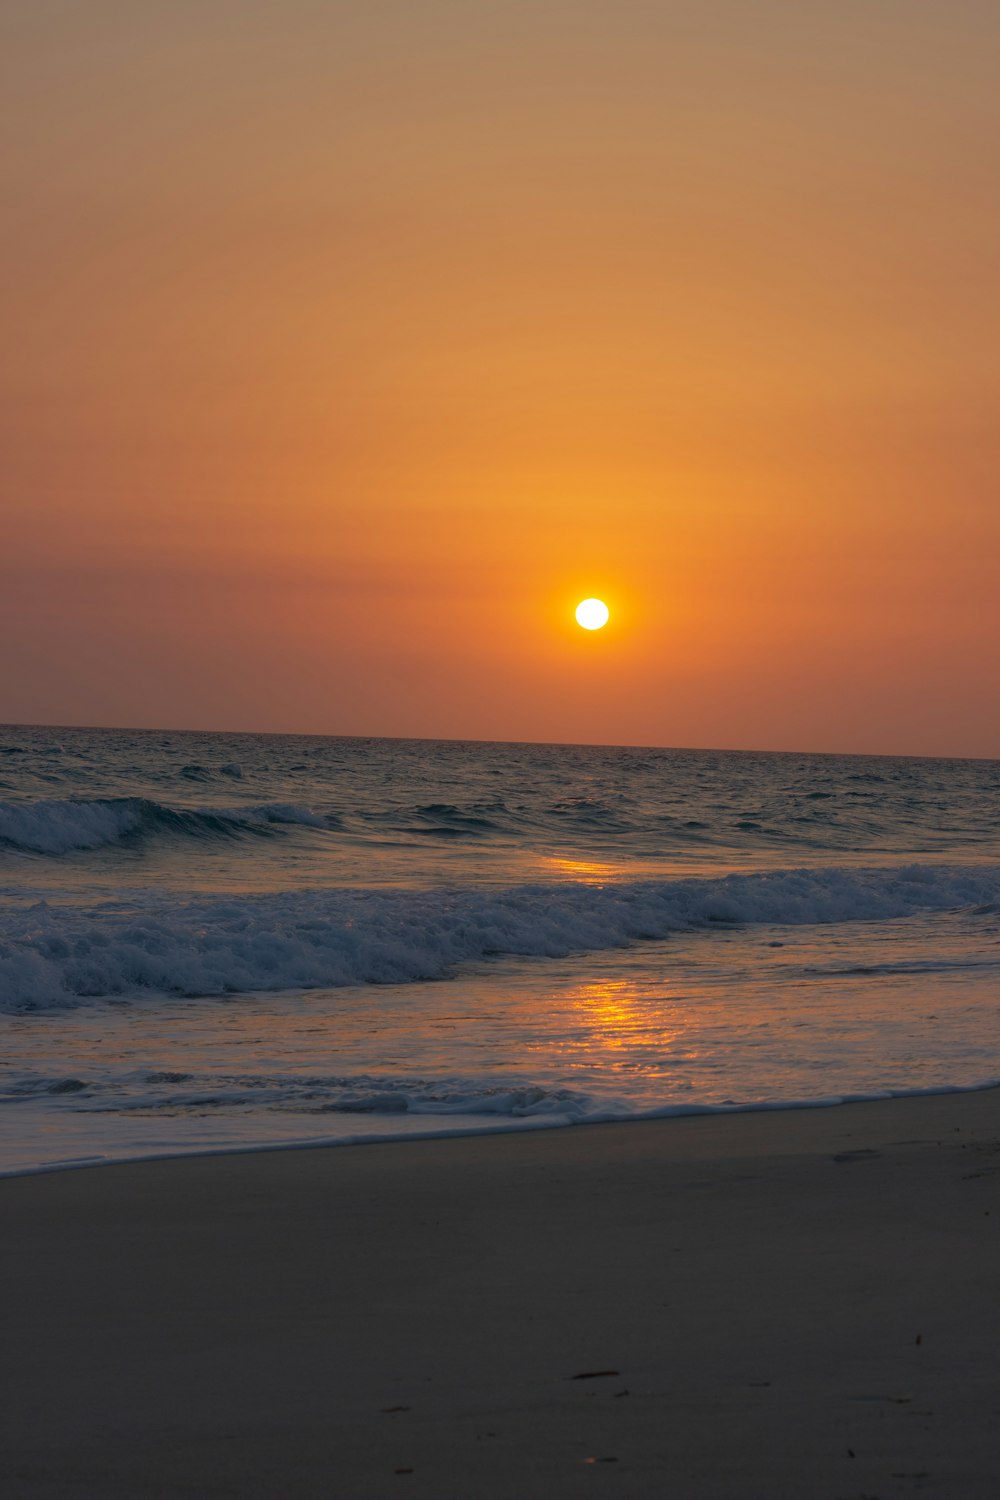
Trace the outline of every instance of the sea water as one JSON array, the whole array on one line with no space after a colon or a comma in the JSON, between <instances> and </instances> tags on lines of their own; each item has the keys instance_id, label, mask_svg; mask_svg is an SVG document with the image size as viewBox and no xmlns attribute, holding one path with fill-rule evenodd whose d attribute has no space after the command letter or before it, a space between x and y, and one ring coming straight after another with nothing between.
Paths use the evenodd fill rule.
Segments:
<instances>
[{"instance_id":1,"label":"sea water","mask_svg":"<svg viewBox=\"0 0 1000 1500\"><path fill-rule=\"evenodd\" d=\"M0 734L0 1172L194 1151L560 1125L701 1111L790 1106L986 1085L1000 1078L1000 763L789 754L8 727Z\"/></svg>"}]
</instances>

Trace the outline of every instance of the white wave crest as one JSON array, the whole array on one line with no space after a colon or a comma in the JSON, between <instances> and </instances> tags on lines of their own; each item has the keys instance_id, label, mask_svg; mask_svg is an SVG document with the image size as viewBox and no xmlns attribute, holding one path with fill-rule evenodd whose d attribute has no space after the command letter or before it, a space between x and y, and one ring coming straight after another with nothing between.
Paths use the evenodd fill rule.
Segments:
<instances>
[{"instance_id":1,"label":"white wave crest","mask_svg":"<svg viewBox=\"0 0 1000 1500\"><path fill-rule=\"evenodd\" d=\"M875 870L798 870L679 881L626 883L601 887L573 884L516 887L508 890L371 891L339 890L239 896L183 902L150 895L143 903L84 910L40 904L0 914L0 1010L13 1011L78 1004L90 998L151 992L191 996L439 979L453 973L457 965L498 955L560 956L667 937L671 932L736 923L797 924L896 919L917 912L978 906L1000 897L1000 868L913 867Z\"/></svg>"}]
</instances>

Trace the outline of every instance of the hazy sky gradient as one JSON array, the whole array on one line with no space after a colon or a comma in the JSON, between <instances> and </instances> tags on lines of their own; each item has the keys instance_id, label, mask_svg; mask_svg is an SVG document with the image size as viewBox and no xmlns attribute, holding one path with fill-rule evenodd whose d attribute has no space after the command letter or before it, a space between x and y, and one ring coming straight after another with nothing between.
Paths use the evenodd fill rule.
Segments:
<instances>
[{"instance_id":1,"label":"hazy sky gradient","mask_svg":"<svg viewBox=\"0 0 1000 1500\"><path fill-rule=\"evenodd\" d=\"M1000 196L1000 8L991 0L728 3L387 0L367 5L326 0L8 0L2 15L6 314L3 360L0 720L1000 756ZM572 625L572 605L589 593L608 599L614 623L595 637Z\"/></svg>"}]
</instances>

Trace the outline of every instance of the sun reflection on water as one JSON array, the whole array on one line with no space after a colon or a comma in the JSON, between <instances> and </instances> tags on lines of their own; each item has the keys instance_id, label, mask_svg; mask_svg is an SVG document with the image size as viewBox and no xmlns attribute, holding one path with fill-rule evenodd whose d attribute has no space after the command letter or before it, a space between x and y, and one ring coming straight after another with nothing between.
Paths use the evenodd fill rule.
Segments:
<instances>
[{"instance_id":1,"label":"sun reflection on water","mask_svg":"<svg viewBox=\"0 0 1000 1500\"><path fill-rule=\"evenodd\" d=\"M621 878L622 867L616 863L551 856L545 860L545 866L553 874L585 884L601 884Z\"/></svg>"},{"instance_id":2,"label":"sun reflection on water","mask_svg":"<svg viewBox=\"0 0 1000 1500\"><path fill-rule=\"evenodd\" d=\"M698 1053L689 1046L690 1020L684 998L671 994L667 979L655 989L627 978L607 979L580 984L566 996L575 1024L565 1028L564 1056L571 1066L607 1068L614 1072L649 1072L681 1062L695 1062Z\"/></svg>"}]
</instances>

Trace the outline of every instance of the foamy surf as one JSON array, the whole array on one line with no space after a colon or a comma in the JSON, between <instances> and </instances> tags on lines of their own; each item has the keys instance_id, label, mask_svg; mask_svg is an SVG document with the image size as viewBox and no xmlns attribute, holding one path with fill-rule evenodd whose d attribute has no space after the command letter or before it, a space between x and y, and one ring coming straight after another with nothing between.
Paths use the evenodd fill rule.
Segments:
<instances>
[{"instance_id":1,"label":"foamy surf","mask_svg":"<svg viewBox=\"0 0 1000 1500\"><path fill-rule=\"evenodd\" d=\"M499 890L451 889L433 891L345 890L233 896L184 903L158 896L83 909L45 903L0 911L0 1008L9 1013L147 993L200 996L411 982L449 977L459 966L505 955L557 957L668 937L675 932L736 926L875 922L959 908L990 908L1000 897L1000 867L955 868L913 865L900 868L773 871L715 879L595 884L564 883Z\"/></svg>"}]
</instances>

